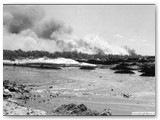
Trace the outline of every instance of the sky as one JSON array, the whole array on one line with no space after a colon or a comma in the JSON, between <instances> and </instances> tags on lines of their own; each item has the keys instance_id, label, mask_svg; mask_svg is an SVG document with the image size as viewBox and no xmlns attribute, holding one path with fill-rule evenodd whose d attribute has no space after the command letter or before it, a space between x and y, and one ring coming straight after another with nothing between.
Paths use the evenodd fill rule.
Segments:
<instances>
[{"instance_id":1,"label":"sky","mask_svg":"<svg viewBox=\"0 0 160 120\"><path fill-rule=\"evenodd\" d=\"M31 50L43 50L51 52L60 51L76 51L91 54L101 53L110 54L130 54L129 50L131 52L133 48L137 54L146 55L155 55L155 5L3 5L3 48L13 50L17 49L21 49L26 51Z\"/></svg>"},{"instance_id":2,"label":"sky","mask_svg":"<svg viewBox=\"0 0 160 120\"><path fill-rule=\"evenodd\" d=\"M73 30L73 35L80 37L84 37L85 35L92 34L96 34L100 36L105 40L112 44L120 46L127 46L130 48L135 49L135 50L138 54L147 55L155 55L155 5L43 5L41 6L45 11L45 19L53 18L59 20L63 21L65 24L71 26Z\"/></svg>"}]
</instances>

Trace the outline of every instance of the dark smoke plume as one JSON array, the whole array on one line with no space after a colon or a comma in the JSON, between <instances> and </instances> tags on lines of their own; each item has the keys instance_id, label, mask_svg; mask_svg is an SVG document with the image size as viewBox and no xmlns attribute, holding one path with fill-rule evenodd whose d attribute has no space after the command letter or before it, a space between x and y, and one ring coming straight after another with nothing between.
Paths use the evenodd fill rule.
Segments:
<instances>
[{"instance_id":1,"label":"dark smoke plume","mask_svg":"<svg viewBox=\"0 0 160 120\"><path fill-rule=\"evenodd\" d=\"M56 40L60 37L58 36L61 36L65 34L71 34L72 32L72 28L70 27L66 27L63 22L54 20L55 19L52 19L49 21L41 23L38 25L37 26L35 32L37 33L38 37L40 37L46 39L51 39Z\"/></svg>"},{"instance_id":2,"label":"dark smoke plume","mask_svg":"<svg viewBox=\"0 0 160 120\"><path fill-rule=\"evenodd\" d=\"M44 16L44 12L42 8L37 6L29 6L21 5L23 6L16 5L18 6L10 5L5 5L4 8L4 21L3 23L4 25L10 33L14 33L17 34L24 30L28 29L32 29L37 22L41 20Z\"/></svg>"}]
</instances>

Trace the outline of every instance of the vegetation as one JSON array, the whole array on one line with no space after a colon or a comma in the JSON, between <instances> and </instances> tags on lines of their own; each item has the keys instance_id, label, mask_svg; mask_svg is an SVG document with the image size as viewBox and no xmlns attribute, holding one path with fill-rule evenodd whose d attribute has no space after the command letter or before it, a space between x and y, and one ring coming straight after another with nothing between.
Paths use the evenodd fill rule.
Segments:
<instances>
[{"instance_id":1,"label":"vegetation","mask_svg":"<svg viewBox=\"0 0 160 120\"><path fill-rule=\"evenodd\" d=\"M13 61L17 59L27 59L25 58L34 59L43 57L54 58L60 58L60 57L73 59L79 62L85 62L93 64L109 65L113 64L117 64L125 62L127 63L128 62L136 63L137 62L141 63L146 62L150 62L154 63L155 61L155 56L144 56L133 54L135 55L120 55L102 54L87 54L75 51L69 52L68 51L60 52L49 53L48 51L37 51L39 50L31 51L23 51L20 49L16 50L13 50L15 51L9 50L3 50L3 60L11 60Z\"/></svg>"},{"instance_id":2,"label":"vegetation","mask_svg":"<svg viewBox=\"0 0 160 120\"><path fill-rule=\"evenodd\" d=\"M143 56L137 55L131 55L133 56L125 55L114 55L108 54L110 55L102 54L96 54L92 55L79 52L75 51L69 52L66 51L62 52L58 52L50 53L47 51L37 51L39 50L31 51L24 51L20 49L17 50L13 50L15 51L9 50L3 50L3 59L6 60L12 60L24 58L38 58L42 57L55 58L61 57L75 59L81 59L98 60L104 60L109 59L107 60L111 59L114 60L119 59L121 60L126 58L133 59L133 58L135 59Z\"/></svg>"}]
</instances>

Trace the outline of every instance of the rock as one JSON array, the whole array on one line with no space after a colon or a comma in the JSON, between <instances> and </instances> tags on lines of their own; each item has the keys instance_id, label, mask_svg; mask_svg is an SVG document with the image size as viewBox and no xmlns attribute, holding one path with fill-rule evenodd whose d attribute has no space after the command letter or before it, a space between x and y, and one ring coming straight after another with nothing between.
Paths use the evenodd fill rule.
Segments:
<instances>
[{"instance_id":1,"label":"rock","mask_svg":"<svg viewBox=\"0 0 160 120\"><path fill-rule=\"evenodd\" d=\"M139 76L153 77L155 76L155 64L145 64L140 67L140 71L138 71L143 73Z\"/></svg>"},{"instance_id":2,"label":"rock","mask_svg":"<svg viewBox=\"0 0 160 120\"><path fill-rule=\"evenodd\" d=\"M53 86L48 87L51 88L53 88Z\"/></svg>"},{"instance_id":3,"label":"rock","mask_svg":"<svg viewBox=\"0 0 160 120\"><path fill-rule=\"evenodd\" d=\"M3 82L3 86L4 88L9 90L10 92L14 92L18 93L19 92L23 94L24 93L29 93L29 91L26 87L25 85L17 83L14 81L4 80Z\"/></svg>"},{"instance_id":4,"label":"rock","mask_svg":"<svg viewBox=\"0 0 160 120\"><path fill-rule=\"evenodd\" d=\"M57 110L52 111L52 115L70 115L85 116L98 116L103 115L105 114L100 114L100 113L94 110L89 109L83 104L77 105L73 103L67 105L64 105L66 104L62 105L56 109Z\"/></svg>"},{"instance_id":5,"label":"rock","mask_svg":"<svg viewBox=\"0 0 160 120\"><path fill-rule=\"evenodd\" d=\"M7 99L12 97L12 93L7 89L4 89L3 92L3 99Z\"/></svg>"},{"instance_id":6,"label":"rock","mask_svg":"<svg viewBox=\"0 0 160 120\"><path fill-rule=\"evenodd\" d=\"M16 101L4 100L3 103L3 115L47 115L47 112L46 112L42 110L32 108L28 107L24 107L24 106L18 104Z\"/></svg>"},{"instance_id":7,"label":"rock","mask_svg":"<svg viewBox=\"0 0 160 120\"><path fill-rule=\"evenodd\" d=\"M120 63L122 64L118 64L118 65L109 69L113 70L131 70L133 69L129 67L129 64L125 63Z\"/></svg>"},{"instance_id":8,"label":"rock","mask_svg":"<svg viewBox=\"0 0 160 120\"><path fill-rule=\"evenodd\" d=\"M83 104L81 104L77 106L81 111L86 111L87 109L87 107Z\"/></svg>"},{"instance_id":9,"label":"rock","mask_svg":"<svg viewBox=\"0 0 160 120\"><path fill-rule=\"evenodd\" d=\"M118 64L118 65L109 69L114 70L116 70L115 73L126 74L136 74L131 70L133 70L128 63L120 63L122 64Z\"/></svg>"},{"instance_id":10,"label":"rock","mask_svg":"<svg viewBox=\"0 0 160 120\"><path fill-rule=\"evenodd\" d=\"M123 94L122 93L123 97L128 98L132 95L127 94Z\"/></svg>"}]
</instances>

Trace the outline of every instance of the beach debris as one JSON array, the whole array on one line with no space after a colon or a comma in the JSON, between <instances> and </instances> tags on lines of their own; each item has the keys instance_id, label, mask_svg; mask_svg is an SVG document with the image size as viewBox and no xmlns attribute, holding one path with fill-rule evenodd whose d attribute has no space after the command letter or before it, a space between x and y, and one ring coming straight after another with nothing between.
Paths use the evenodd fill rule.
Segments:
<instances>
[{"instance_id":1,"label":"beach debris","mask_svg":"<svg viewBox=\"0 0 160 120\"><path fill-rule=\"evenodd\" d=\"M112 114L110 110L111 109L104 109L104 110L101 114L101 116L111 116Z\"/></svg>"},{"instance_id":2,"label":"beach debris","mask_svg":"<svg viewBox=\"0 0 160 120\"><path fill-rule=\"evenodd\" d=\"M130 98L132 96L128 94L123 94L125 93L122 94L124 98Z\"/></svg>"}]
</instances>

